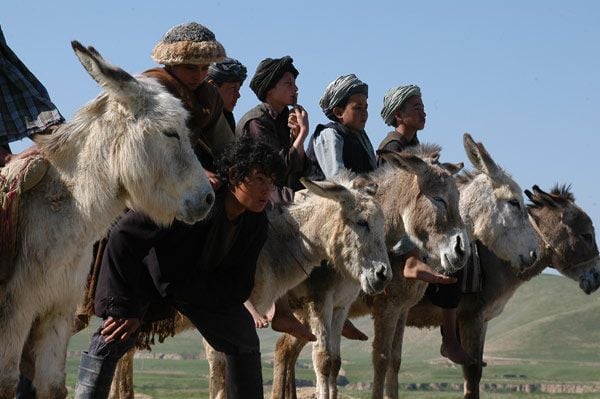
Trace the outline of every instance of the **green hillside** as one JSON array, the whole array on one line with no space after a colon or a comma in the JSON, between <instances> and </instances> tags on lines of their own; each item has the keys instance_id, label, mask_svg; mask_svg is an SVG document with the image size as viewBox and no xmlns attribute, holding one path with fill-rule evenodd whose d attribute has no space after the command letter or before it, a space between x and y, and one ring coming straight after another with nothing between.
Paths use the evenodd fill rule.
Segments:
<instances>
[{"instance_id":1,"label":"green hillside","mask_svg":"<svg viewBox=\"0 0 600 399\"><path fill-rule=\"evenodd\" d=\"M484 372L484 383L517 384L547 383L600 384L600 342L597 331L600 321L600 294L588 296L578 289L577 284L565 278L551 275L542 275L523 285L507 305L503 314L489 324L485 355L488 365ZM193 332L186 332L155 347L153 357L162 354L179 354L184 360L136 359L136 390L155 397L206 397L208 369L202 353L202 346L199 336ZM400 377L401 383L437 383L460 384L462 380L462 370L439 356L440 335L438 330L421 330L410 327L405 334L403 363ZM372 377L371 358L371 342L344 341L342 346L343 370L350 386L344 391L348 392L359 383L369 383ZM265 382L272 378L271 362L276 339L279 334L268 329L260 331ZM68 376L68 383L73 384L78 360L76 352L86 348L90 332L88 328L71 340ZM311 367L310 346L303 351L297 370L297 378L315 381ZM372 324L369 318L355 320L356 325L372 338ZM180 392L172 396L164 396L173 390ZM369 397L365 391L359 395L354 397Z\"/></svg>"}]
</instances>

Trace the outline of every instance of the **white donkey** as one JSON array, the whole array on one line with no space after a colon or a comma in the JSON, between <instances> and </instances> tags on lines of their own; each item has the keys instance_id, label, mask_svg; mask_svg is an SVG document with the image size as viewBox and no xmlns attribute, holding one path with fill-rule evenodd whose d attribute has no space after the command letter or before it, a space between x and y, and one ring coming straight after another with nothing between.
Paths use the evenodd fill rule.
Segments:
<instances>
[{"instance_id":1,"label":"white donkey","mask_svg":"<svg viewBox=\"0 0 600 399\"><path fill-rule=\"evenodd\" d=\"M39 145L48 165L48 171L38 185L21 195L18 221L19 233L15 262L0 274L6 277L0 287L0 399L14 398L19 372L19 364L25 341L30 345L27 349L35 359L35 376L32 382L39 398L63 398L67 395L64 366L73 313L84 292L85 281L91 260L91 244L104 234L111 224L127 207L145 212L157 222L167 226L175 217L190 224L206 216L214 200L214 193L190 145L189 132L185 124L187 113L180 102L166 91L158 82L145 77L134 78L125 71L106 62L95 49L72 41L72 47L85 69L106 91L78 111L72 120L66 123ZM15 178L26 161L12 163L2 170L2 175Z\"/></svg>"},{"instance_id":2,"label":"white donkey","mask_svg":"<svg viewBox=\"0 0 600 399\"><path fill-rule=\"evenodd\" d=\"M304 280L323 259L329 260L337 271L353 281L368 293L375 294L381 292L392 277L384 240L384 215L374 196L377 186L369 179L358 177L351 180L346 176L340 176L333 181L313 182L303 179L303 183L308 189L303 200L292 204L278 205L269 212L269 236L258 258L255 283L250 299L260 313L264 314L275 300ZM133 398L133 351L130 351L119 363L110 398ZM211 398L223 398L225 393L225 356L205 344L211 370L210 379ZM177 332L193 327L187 318L181 317L176 320Z\"/></svg>"}]
</instances>

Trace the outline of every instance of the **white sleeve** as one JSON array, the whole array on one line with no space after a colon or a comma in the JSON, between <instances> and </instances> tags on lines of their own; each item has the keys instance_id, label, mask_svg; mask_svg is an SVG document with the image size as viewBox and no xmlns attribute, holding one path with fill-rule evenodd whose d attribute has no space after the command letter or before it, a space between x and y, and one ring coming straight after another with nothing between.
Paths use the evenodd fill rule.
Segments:
<instances>
[{"instance_id":1,"label":"white sleeve","mask_svg":"<svg viewBox=\"0 0 600 399\"><path fill-rule=\"evenodd\" d=\"M342 155L343 151L343 139L333 128L325 128L315 140L313 146L316 158L326 178L328 179L333 177L344 170L345 168Z\"/></svg>"}]
</instances>

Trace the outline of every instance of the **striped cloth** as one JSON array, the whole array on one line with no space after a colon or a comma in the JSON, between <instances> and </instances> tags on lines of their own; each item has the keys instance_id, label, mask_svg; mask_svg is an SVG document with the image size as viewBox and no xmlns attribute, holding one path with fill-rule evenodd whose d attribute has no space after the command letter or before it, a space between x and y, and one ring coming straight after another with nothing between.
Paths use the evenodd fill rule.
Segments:
<instances>
[{"instance_id":1,"label":"striped cloth","mask_svg":"<svg viewBox=\"0 0 600 399\"><path fill-rule=\"evenodd\" d=\"M4 35L0 26L0 145L5 145L13 141L20 140L33 134L42 132L49 127L61 123L65 120L51 100L45 88L7 45Z\"/></svg>"}]
</instances>

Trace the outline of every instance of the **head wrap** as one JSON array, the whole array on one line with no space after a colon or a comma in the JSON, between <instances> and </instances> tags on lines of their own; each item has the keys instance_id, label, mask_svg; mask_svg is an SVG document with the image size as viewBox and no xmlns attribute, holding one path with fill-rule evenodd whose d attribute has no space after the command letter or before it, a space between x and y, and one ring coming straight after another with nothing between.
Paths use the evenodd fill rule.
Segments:
<instances>
[{"instance_id":1,"label":"head wrap","mask_svg":"<svg viewBox=\"0 0 600 399\"><path fill-rule=\"evenodd\" d=\"M337 121L337 119L333 113L334 107L340 105L350 97L355 94L363 94L368 97L368 85L357 78L354 74L340 76L328 85L319 102L319 104L325 114L330 120Z\"/></svg>"},{"instance_id":2,"label":"head wrap","mask_svg":"<svg viewBox=\"0 0 600 399\"><path fill-rule=\"evenodd\" d=\"M421 96L421 92L419 87L415 85L408 85L406 86L401 86L395 87L389 90L384 97L383 102L383 106L381 112L381 116L386 124L390 126L394 126L395 122L394 116L396 112L409 97L416 96Z\"/></svg>"},{"instance_id":3,"label":"head wrap","mask_svg":"<svg viewBox=\"0 0 600 399\"><path fill-rule=\"evenodd\" d=\"M258 65L255 73L249 85L251 89L261 101L265 101L267 92L274 87L286 72L292 73L295 79L299 73L293 64L293 59L289 56L285 56L277 59L267 58L261 61Z\"/></svg>"},{"instance_id":4,"label":"head wrap","mask_svg":"<svg viewBox=\"0 0 600 399\"><path fill-rule=\"evenodd\" d=\"M204 26L195 22L191 22L175 26L169 29L155 46L151 55L156 62L165 65L191 64L196 65L207 65L222 60L226 55L224 48L215 38L214 33Z\"/></svg>"},{"instance_id":5,"label":"head wrap","mask_svg":"<svg viewBox=\"0 0 600 399\"><path fill-rule=\"evenodd\" d=\"M223 61L210 64L206 80L213 80L218 86L226 82L236 82L243 83L247 76L247 68L236 59L226 58Z\"/></svg>"}]
</instances>

